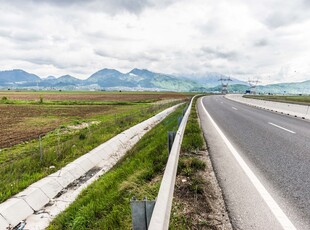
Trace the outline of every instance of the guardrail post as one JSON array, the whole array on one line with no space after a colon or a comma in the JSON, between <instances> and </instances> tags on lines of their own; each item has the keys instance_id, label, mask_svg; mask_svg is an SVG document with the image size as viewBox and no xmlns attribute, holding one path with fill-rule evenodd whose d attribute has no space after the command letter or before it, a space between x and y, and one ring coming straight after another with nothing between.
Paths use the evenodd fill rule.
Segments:
<instances>
[{"instance_id":1,"label":"guardrail post","mask_svg":"<svg viewBox=\"0 0 310 230\"><path fill-rule=\"evenodd\" d=\"M176 134L176 132L171 131L169 132L168 133L168 155L170 152L172 147Z\"/></svg>"},{"instance_id":2,"label":"guardrail post","mask_svg":"<svg viewBox=\"0 0 310 230\"><path fill-rule=\"evenodd\" d=\"M182 121L183 117L184 116L179 116L178 119L178 127L179 127Z\"/></svg>"},{"instance_id":3,"label":"guardrail post","mask_svg":"<svg viewBox=\"0 0 310 230\"><path fill-rule=\"evenodd\" d=\"M156 201L154 200L147 200L146 196L144 199L145 200L140 201L133 197L130 202L131 206L132 214L132 224L133 230L147 230L150 222L153 211Z\"/></svg>"}]
</instances>

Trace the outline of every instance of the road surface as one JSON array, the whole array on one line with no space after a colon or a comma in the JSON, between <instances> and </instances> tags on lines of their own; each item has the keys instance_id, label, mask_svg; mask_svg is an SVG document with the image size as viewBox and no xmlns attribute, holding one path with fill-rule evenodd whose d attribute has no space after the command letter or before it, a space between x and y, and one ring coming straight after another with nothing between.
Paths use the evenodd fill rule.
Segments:
<instances>
[{"instance_id":1,"label":"road surface","mask_svg":"<svg viewBox=\"0 0 310 230\"><path fill-rule=\"evenodd\" d=\"M226 99L222 96L208 96L197 102L203 130L207 140L211 157L217 177L221 186L228 211L235 229L310 229L310 122L259 109Z\"/></svg>"}]
</instances>

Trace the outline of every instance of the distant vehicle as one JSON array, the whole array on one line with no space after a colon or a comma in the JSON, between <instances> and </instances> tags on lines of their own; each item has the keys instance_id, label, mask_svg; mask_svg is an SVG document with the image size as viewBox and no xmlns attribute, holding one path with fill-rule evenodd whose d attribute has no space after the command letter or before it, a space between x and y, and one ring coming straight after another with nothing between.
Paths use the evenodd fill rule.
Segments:
<instances>
[{"instance_id":1,"label":"distant vehicle","mask_svg":"<svg viewBox=\"0 0 310 230\"><path fill-rule=\"evenodd\" d=\"M250 94L252 92L250 90L246 90L245 93L246 94Z\"/></svg>"}]
</instances>

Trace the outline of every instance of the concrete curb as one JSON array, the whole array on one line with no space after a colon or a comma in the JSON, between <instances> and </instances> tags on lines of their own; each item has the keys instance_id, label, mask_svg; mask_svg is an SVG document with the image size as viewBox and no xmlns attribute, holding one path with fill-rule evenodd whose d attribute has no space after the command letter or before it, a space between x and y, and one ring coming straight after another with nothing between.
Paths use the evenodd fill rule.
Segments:
<instances>
[{"instance_id":1,"label":"concrete curb","mask_svg":"<svg viewBox=\"0 0 310 230\"><path fill-rule=\"evenodd\" d=\"M280 113L282 114L300 118L310 120L310 106L296 104L277 102L271 101L261 100L246 98L242 97L242 95L238 94L229 94L224 96L227 97L225 98L235 101L252 106L268 110L273 112Z\"/></svg>"},{"instance_id":2,"label":"concrete curb","mask_svg":"<svg viewBox=\"0 0 310 230\"><path fill-rule=\"evenodd\" d=\"M167 109L160 113L140 123L117 135L79 158L75 160L56 172L36 182L20 193L0 204L0 230L5 229L10 226L13 227L17 225L35 212L41 209L65 189L70 184L84 175L90 170L96 167L98 167L105 172L112 168L118 160L124 156L129 149L139 141L141 136L142 136L155 124L160 122L164 118L176 109L180 104Z\"/></svg>"}]
</instances>

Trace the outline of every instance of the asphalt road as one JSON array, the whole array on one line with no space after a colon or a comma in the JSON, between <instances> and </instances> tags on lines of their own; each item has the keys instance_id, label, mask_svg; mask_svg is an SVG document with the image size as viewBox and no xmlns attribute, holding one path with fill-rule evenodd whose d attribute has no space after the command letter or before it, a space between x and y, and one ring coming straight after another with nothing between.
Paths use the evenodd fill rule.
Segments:
<instances>
[{"instance_id":1,"label":"asphalt road","mask_svg":"<svg viewBox=\"0 0 310 230\"><path fill-rule=\"evenodd\" d=\"M310 122L255 108L229 100L221 96L210 96L202 98L202 103L198 103L200 116L204 133L206 137L213 165L222 190L229 214L235 229L293 229L292 224L298 229L310 229ZM229 147L204 111L202 104L221 131L251 171L273 199L274 203L269 200L249 176ZM288 219L281 222L283 215Z\"/></svg>"}]
</instances>

